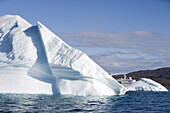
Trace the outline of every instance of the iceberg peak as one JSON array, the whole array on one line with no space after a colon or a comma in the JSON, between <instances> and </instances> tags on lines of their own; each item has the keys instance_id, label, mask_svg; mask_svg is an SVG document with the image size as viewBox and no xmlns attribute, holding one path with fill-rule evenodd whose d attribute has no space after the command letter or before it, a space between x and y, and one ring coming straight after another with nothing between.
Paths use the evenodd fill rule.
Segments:
<instances>
[{"instance_id":1,"label":"iceberg peak","mask_svg":"<svg viewBox=\"0 0 170 113\"><path fill-rule=\"evenodd\" d=\"M79 50L73 48L67 44L61 39L41 23L38 20L37 26L33 26L27 22L27 21L16 15L6 15L1 17L0 18L0 60L0 73L1 73L0 77L4 79L0 79L0 93L28 93L35 94L39 93L48 94L78 95L80 96L93 95L118 95L126 93L126 88L120 84L98 65L84 53Z\"/></svg>"},{"instance_id":2,"label":"iceberg peak","mask_svg":"<svg viewBox=\"0 0 170 113\"><path fill-rule=\"evenodd\" d=\"M27 27L30 26L28 27L32 26L32 25L28 23L28 22L18 15L12 15L6 14L8 15L1 16L0 19L0 27L3 26L3 25L9 23L7 24L16 23L17 22L19 26L23 27Z\"/></svg>"}]
</instances>

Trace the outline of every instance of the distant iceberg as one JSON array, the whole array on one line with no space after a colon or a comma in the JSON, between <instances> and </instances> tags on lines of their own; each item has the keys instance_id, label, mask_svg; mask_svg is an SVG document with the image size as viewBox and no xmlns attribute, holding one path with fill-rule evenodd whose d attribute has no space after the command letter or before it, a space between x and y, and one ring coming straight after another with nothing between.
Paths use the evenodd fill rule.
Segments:
<instances>
[{"instance_id":1,"label":"distant iceberg","mask_svg":"<svg viewBox=\"0 0 170 113\"><path fill-rule=\"evenodd\" d=\"M146 78L142 78L138 80L138 81L131 84L125 87L130 91L168 91L165 87L158 83L150 79Z\"/></svg>"},{"instance_id":2,"label":"distant iceberg","mask_svg":"<svg viewBox=\"0 0 170 113\"><path fill-rule=\"evenodd\" d=\"M105 71L92 60L84 53L78 50L73 48L68 45L52 32L42 24L38 21L36 26L33 26L19 16L15 15L7 15L0 17L0 93L18 93L41 94L50 94L73 95L83 96L92 95L120 95L126 93L126 88L120 84Z\"/></svg>"}]
</instances>

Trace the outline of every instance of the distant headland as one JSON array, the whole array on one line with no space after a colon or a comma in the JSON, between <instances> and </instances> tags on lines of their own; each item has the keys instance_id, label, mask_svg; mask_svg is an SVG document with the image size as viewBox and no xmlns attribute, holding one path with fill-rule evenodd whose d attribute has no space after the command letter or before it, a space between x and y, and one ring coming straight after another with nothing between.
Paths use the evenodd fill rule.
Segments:
<instances>
[{"instance_id":1,"label":"distant headland","mask_svg":"<svg viewBox=\"0 0 170 113\"><path fill-rule=\"evenodd\" d=\"M170 88L170 67L166 67L157 69L153 70L142 70L128 73L127 75L126 73L127 77L132 77L132 78L137 80L141 78L149 78L157 82L158 82L167 88ZM111 75L116 79L117 79L121 77L123 77L123 75L121 74L117 75Z\"/></svg>"}]
</instances>

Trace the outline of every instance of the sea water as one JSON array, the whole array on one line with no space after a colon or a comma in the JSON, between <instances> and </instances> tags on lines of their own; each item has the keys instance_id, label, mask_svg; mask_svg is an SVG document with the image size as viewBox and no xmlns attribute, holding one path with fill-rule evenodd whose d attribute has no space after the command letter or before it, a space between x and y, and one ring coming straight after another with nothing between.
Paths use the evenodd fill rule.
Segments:
<instances>
[{"instance_id":1,"label":"sea water","mask_svg":"<svg viewBox=\"0 0 170 113\"><path fill-rule=\"evenodd\" d=\"M114 112L137 112L146 113L165 112L170 112L170 92L146 92L138 91L136 92L128 92L124 95L118 96L99 96L101 97L93 96L82 97L74 96L67 96L47 95L38 95L18 94L0 94L0 112L63 112Z\"/></svg>"}]
</instances>

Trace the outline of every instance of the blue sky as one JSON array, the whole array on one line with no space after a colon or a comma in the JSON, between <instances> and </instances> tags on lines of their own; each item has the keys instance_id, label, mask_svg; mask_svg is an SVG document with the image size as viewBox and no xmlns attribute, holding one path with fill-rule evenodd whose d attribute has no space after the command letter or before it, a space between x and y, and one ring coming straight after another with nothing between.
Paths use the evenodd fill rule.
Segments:
<instances>
[{"instance_id":1,"label":"blue sky","mask_svg":"<svg viewBox=\"0 0 170 113\"><path fill-rule=\"evenodd\" d=\"M32 24L35 25L38 20L42 23L55 33L70 45L83 51L89 55L89 56L109 73L125 73L133 71L148 69L153 69L161 67L165 67L170 66L170 1L168 0L0 0L0 16L7 14L15 14L19 15L25 19Z\"/></svg>"}]
</instances>

